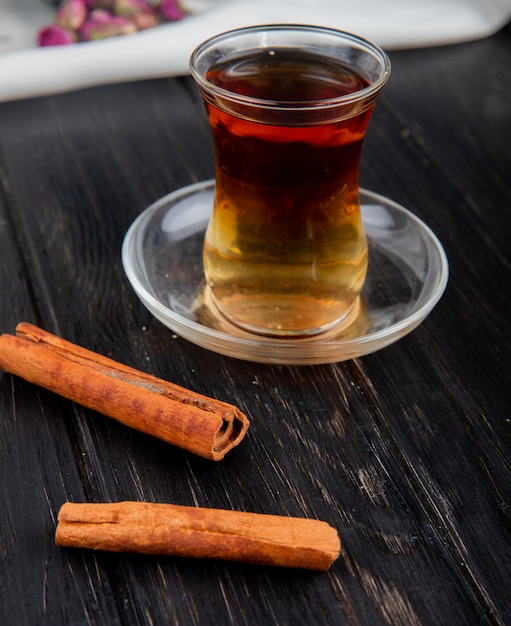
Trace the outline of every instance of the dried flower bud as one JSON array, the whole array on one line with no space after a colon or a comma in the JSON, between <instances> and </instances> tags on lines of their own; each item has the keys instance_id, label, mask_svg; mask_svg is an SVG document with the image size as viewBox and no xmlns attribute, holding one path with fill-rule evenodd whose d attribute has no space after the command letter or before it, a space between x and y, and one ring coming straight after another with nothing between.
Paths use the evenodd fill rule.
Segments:
<instances>
[{"instance_id":1,"label":"dried flower bud","mask_svg":"<svg viewBox=\"0 0 511 626\"><path fill-rule=\"evenodd\" d=\"M162 22L155 13L139 13L131 15L129 19L135 24L138 30L145 30L156 26Z\"/></svg>"},{"instance_id":2,"label":"dried flower bud","mask_svg":"<svg viewBox=\"0 0 511 626\"><path fill-rule=\"evenodd\" d=\"M87 16L87 8L85 0L65 0L57 11L55 21L56 25L68 30L78 30L84 22Z\"/></svg>"},{"instance_id":3,"label":"dried flower bud","mask_svg":"<svg viewBox=\"0 0 511 626\"><path fill-rule=\"evenodd\" d=\"M109 10L103 9L97 8L99 9L94 9L89 13L87 21L91 21L101 23L107 23L111 21L114 16Z\"/></svg>"},{"instance_id":4,"label":"dried flower bud","mask_svg":"<svg viewBox=\"0 0 511 626\"><path fill-rule=\"evenodd\" d=\"M161 0L158 4L157 8L159 12L166 21L177 21L183 18L185 14L183 10L180 8L178 0Z\"/></svg>"},{"instance_id":5,"label":"dried flower bud","mask_svg":"<svg viewBox=\"0 0 511 626\"><path fill-rule=\"evenodd\" d=\"M80 30L80 36L82 41L91 41L113 37L123 35L134 34L137 30L136 24L122 17L113 15L100 9L92 11L89 19L83 24Z\"/></svg>"},{"instance_id":6,"label":"dried flower bud","mask_svg":"<svg viewBox=\"0 0 511 626\"><path fill-rule=\"evenodd\" d=\"M144 0L114 0L112 12L116 15L128 18L134 15L145 14L153 14L154 12L153 8Z\"/></svg>"},{"instance_id":7,"label":"dried flower bud","mask_svg":"<svg viewBox=\"0 0 511 626\"><path fill-rule=\"evenodd\" d=\"M56 14L55 24L42 28L38 34L38 45L43 46L71 44L80 41L88 41L135 33L138 30L143 30L155 27L162 22L175 21L185 18L185 11L181 9L179 0L63 0Z\"/></svg>"},{"instance_id":8,"label":"dried flower bud","mask_svg":"<svg viewBox=\"0 0 511 626\"><path fill-rule=\"evenodd\" d=\"M41 29L38 34L38 45L42 47L49 46L68 45L76 42L76 37L74 33L56 25L49 25Z\"/></svg>"}]
</instances>

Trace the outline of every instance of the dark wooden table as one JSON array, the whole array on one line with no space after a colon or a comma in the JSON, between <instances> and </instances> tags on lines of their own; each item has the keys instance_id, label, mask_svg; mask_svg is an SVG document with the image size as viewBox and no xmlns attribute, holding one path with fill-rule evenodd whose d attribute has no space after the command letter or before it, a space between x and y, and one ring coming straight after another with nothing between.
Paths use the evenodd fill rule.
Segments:
<instances>
[{"instance_id":1,"label":"dark wooden table","mask_svg":"<svg viewBox=\"0 0 511 626\"><path fill-rule=\"evenodd\" d=\"M11 375L0 374L0 622L3 626L252 624L421 625L511 624L511 405L510 383L511 99L511 31L509 27L487 40L443 48L392 52L393 73L374 115L364 149L361 185L397 200L428 222L443 243L450 261L451 279L443 299L423 324L403 340L375 354L339 364L299 367L256 364L217 355L177 337L148 313L129 286L120 261L121 242L131 222L147 205L173 189L213 176L212 146L202 106L190 77L115 85L0 105L0 332L13 333L18 321L29 321L78 344L191 389L236 404L251 417L252 427L242 444L220 463L205 460L135 431ZM164 502L320 518L336 527L344 544L342 554L327 574L221 562L71 550L53 545L57 511L65 501L107 502L127 499Z\"/></svg>"}]
</instances>

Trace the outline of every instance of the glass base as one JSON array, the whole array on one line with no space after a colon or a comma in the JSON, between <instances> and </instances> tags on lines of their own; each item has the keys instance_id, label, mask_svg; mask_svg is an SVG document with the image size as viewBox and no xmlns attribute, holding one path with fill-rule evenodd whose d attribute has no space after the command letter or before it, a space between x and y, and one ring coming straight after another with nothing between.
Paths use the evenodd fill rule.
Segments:
<instances>
[{"instance_id":1,"label":"glass base","mask_svg":"<svg viewBox=\"0 0 511 626\"><path fill-rule=\"evenodd\" d=\"M224 355L254 362L299 365L337 362L361 356L384 348L407 334L422 322L442 296L448 280L448 262L442 246L430 228L402 206L377 194L364 190L360 193L362 216L369 249L369 267L358 309L351 317L350 323L343 322L318 335L296 338L267 337L246 331L231 323L213 305L205 284L202 261L202 250L205 232L213 206L214 181L206 181L183 188L165 196L146 209L133 223L126 234L122 249L122 260L127 277L138 296L152 314L175 333L200 346Z\"/></svg>"},{"instance_id":2,"label":"glass base","mask_svg":"<svg viewBox=\"0 0 511 626\"><path fill-rule=\"evenodd\" d=\"M218 315L223 315L228 322L251 334L266 337L294 339L316 336L335 328L339 330L344 327L349 326L356 318L360 309L360 300L358 296L348 310L334 320L317 327L312 328L295 325L295 328L290 328L289 320L293 318L293 302L278 301L268 299L264 302L252 303L252 308L256 309L256 313L250 311L241 313L239 318L230 315L219 306L210 287L205 285L203 299L209 309L215 310ZM258 317L261 322L260 325L250 324L245 321L248 317L255 321ZM263 323L271 319L274 323L274 327L263 327ZM284 319L288 324L281 327L277 324ZM310 308L314 317L314 305L312 301ZM298 322L302 321L303 317L299 317ZM274 313L278 309L278 316ZM302 304L302 309L306 308Z\"/></svg>"}]
</instances>

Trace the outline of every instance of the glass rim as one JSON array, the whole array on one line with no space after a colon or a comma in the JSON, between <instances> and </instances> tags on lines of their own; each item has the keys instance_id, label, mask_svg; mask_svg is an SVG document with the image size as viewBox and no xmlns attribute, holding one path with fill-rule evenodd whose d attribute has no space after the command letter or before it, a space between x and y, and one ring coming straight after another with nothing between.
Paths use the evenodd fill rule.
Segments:
<instances>
[{"instance_id":1,"label":"glass rim","mask_svg":"<svg viewBox=\"0 0 511 626\"><path fill-rule=\"evenodd\" d=\"M246 106L255 106L261 108L276 109L293 111L327 109L340 106L352 104L365 100L378 93L390 76L391 64L388 54L378 45L356 34L341 30L322 26L283 23L242 27L226 31L215 35L202 42L192 51L189 62L189 66L191 74L198 86L210 94ZM207 80L198 68L199 57L215 44L228 40L233 37L247 33L269 32L267 31L283 31L310 32L334 36L357 45L380 61L382 69L378 78L362 89L354 92L331 98L312 100L273 100L244 95L219 86Z\"/></svg>"}]
</instances>

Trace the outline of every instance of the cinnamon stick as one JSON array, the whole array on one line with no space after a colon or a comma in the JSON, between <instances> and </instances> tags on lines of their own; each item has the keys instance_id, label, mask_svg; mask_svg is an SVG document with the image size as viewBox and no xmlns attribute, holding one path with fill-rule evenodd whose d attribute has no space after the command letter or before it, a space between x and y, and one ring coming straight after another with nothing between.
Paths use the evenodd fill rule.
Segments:
<instances>
[{"instance_id":1,"label":"cinnamon stick","mask_svg":"<svg viewBox=\"0 0 511 626\"><path fill-rule=\"evenodd\" d=\"M142 502L127 502L92 504L67 502L60 508L56 533L56 544L61 546L120 552L133 552L154 555L158 554L194 558L209 558L285 567L327 570L340 554L340 541L336 530L325 522L316 520L227 510Z\"/></svg>"},{"instance_id":2,"label":"cinnamon stick","mask_svg":"<svg viewBox=\"0 0 511 626\"><path fill-rule=\"evenodd\" d=\"M227 403L207 397L124 365L64 340L28 323L20 323L16 329L16 336L6 334L0 335L0 368L112 418L134 429L159 438L169 443L211 460L219 460L243 439L249 425L247 417L237 408Z\"/></svg>"}]
</instances>

